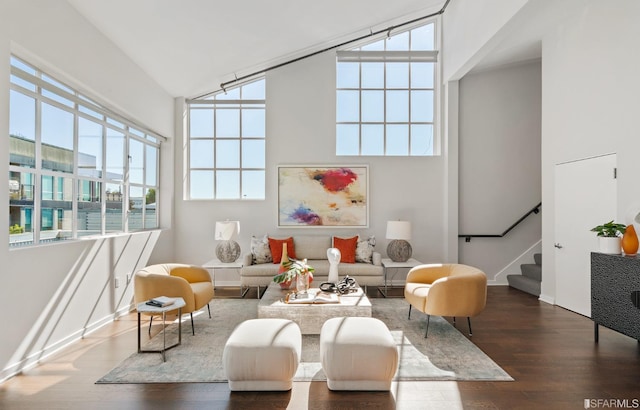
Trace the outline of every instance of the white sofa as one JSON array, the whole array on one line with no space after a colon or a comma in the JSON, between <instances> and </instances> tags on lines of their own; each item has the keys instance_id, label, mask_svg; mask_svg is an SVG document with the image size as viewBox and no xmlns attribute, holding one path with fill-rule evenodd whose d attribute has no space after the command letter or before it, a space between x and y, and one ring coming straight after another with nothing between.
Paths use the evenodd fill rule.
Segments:
<instances>
[{"instance_id":1,"label":"white sofa","mask_svg":"<svg viewBox=\"0 0 640 410\"><path fill-rule=\"evenodd\" d=\"M296 259L302 260L306 258L309 265L315 269L314 280L315 285L327 280L330 265L326 253L327 249L332 247L332 236L328 235L319 236L303 235L293 236ZM339 277L342 278L347 275L354 278L360 286L381 286L384 282L384 271L381 261L381 254L374 251L372 255L372 263L357 262L353 263L340 263L338 267ZM253 264L253 255L249 252L243 256L243 266L241 270L241 283L242 287L263 287L268 286L278 271L279 264L273 262Z\"/></svg>"}]
</instances>

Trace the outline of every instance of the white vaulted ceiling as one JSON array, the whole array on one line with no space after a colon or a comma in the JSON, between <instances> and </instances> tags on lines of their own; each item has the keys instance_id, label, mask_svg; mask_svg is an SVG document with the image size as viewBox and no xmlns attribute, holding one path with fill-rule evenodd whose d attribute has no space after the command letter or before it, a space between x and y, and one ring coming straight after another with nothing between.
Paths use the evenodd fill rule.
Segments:
<instances>
[{"instance_id":1,"label":"white vaulted ceiling","mask_svg":"<svg viewBox=\"0 0 640 410\"><path fill-rule=\"evenodd\" d=\"M190 97L219 89L220 83L279 62L347 40L440 10L445 0L326 0L320 1L298 0L107 0L66 0L114 43L171 95Z\"/></svg>"}]
</instances>

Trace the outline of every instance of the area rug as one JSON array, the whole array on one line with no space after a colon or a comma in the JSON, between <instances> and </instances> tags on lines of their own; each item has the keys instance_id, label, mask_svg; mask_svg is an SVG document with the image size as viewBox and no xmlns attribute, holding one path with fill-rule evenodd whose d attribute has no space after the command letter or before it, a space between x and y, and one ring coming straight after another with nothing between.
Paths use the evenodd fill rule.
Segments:
<instances>
[{"instance_id":1,"label":"area rug","mask_svg":"<svg viewBox=\"0 0 640 410\"><path fill-rule=\"evenodd\" d=\"M389 328L398 346L400 357L399 368L393 380L400 381L444 380L509 381L513 380L509 375L447 321L440 317L431 317L428 338L424 338L426 316L416 311L411 320L407 320L408 304L402 299L375 299L371 299L373 316L382 320ZM167 351L164 364L160 354L144 354L134 353L95 383L168 383L191 382L226 382L222 361L222 352L226 341L236 325L245 320L257 317L257 299L214 299L211 304L212 319L205 313L195 317L195 337L191 333L191 326L188 320L183 323L182 345ZM319 335L304 335L301 362L293 381L317 381L326 380L319 361ZM178 325L174 323L166 327L168 345L176 341ZM142 349L158 349L162 342L162 332L148 342Z\"/></svg>"}]
</instances>

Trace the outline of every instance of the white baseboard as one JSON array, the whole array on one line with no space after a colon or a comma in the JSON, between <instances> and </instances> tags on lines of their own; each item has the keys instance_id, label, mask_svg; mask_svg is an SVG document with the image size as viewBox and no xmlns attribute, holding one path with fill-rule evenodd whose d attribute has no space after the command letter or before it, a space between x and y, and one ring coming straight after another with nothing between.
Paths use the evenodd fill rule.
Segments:
<instances>
[{"instance_id":1,"label":"white baseboard","mask_svg":"<svg viewBox=\"0 0 640 410\"><path fill-rule=\"evenodd\" d=\"M553 305L555 305L555 298L547 295L541 294L539 298L540 301Z\"/></svg>"}]
</instances>

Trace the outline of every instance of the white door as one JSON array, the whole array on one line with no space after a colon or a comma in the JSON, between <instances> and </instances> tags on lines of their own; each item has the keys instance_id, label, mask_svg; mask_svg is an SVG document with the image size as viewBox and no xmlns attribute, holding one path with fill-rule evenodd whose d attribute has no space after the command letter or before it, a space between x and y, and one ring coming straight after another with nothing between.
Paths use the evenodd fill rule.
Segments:
<instances>
[{"instance_id":1,"label":"white door","mask_svg":"<svg viewBox=\"0 0 640 410\"><path fill-rule=\"evenodd\" d=\"M555 174L555 244L556 304L570 310L591 318L590 252L598 250L597 235L589 230L597 225L616 219L617 187L615 176L616 154L611 154L556 165Z\"/></svg>"}]
</instances>

